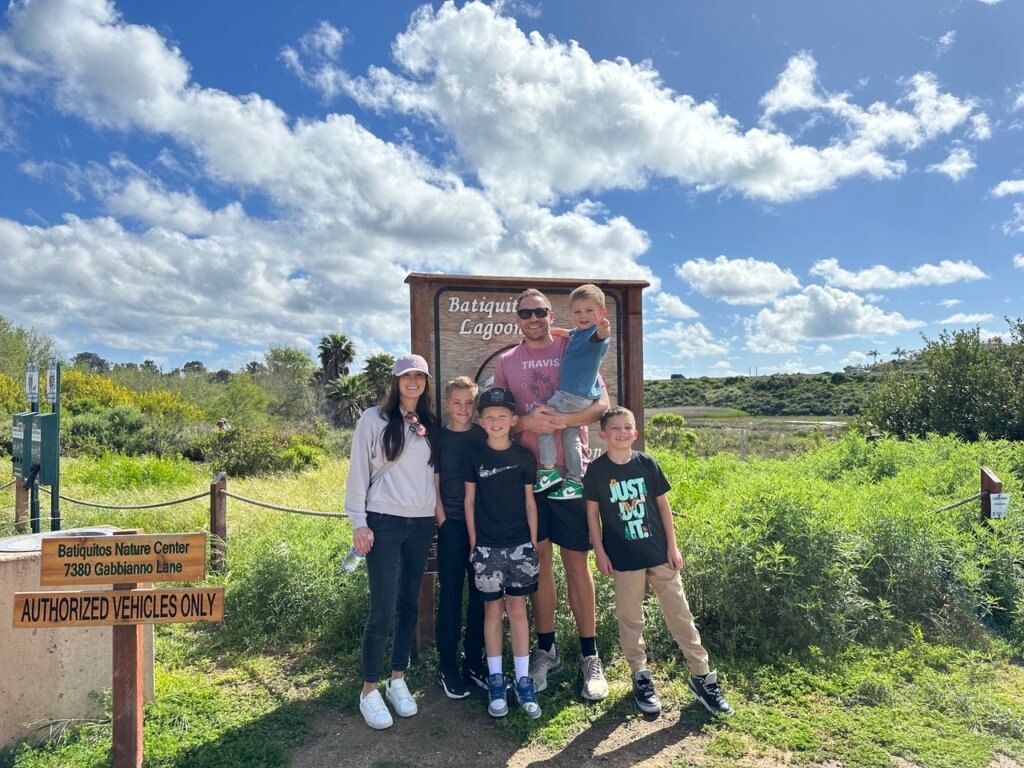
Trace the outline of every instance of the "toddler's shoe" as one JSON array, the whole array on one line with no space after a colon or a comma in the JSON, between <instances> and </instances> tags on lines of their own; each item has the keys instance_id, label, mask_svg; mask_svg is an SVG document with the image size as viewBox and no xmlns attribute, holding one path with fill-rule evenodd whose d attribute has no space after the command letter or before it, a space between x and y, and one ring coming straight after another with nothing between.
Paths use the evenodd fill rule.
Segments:
<instances>
[{"instance_id":1,"label":"toddler's shoe","mask_svg":"<svg viewBox=\"0 0 1024 768\"><path fill-rule=\"evenodd\" d=\"M550 469L540 469L537 474L537 479L533 487L533 491L537 494L562 482L562 477L556 468Z\"/></svg>"},{"instance_id":2,"label":"toddler's shoe","mask_svg":"<svg viewBox=\"0 0 1024 768\"><path fill-rule=\"evenodd\" d=\"M549 495L548 498L552 500L564 500L579 499L583 498L583 486L581 482L570 478L565 481L560 488Z\"/></svg>"}]
</instances>

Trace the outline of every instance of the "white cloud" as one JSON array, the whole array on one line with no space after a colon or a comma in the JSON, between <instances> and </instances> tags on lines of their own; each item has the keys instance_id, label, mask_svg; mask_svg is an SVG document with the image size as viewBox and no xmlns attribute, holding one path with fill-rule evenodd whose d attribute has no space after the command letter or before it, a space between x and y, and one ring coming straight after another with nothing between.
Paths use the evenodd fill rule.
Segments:
<instances>
[{"instance_id":1,"label":"white cloud","mask_svg":"<svg viewBox=\"0 0 1024 768\"><path fill-rule=\"evenodd\" d=\"M798 294L777 299L771 308L762 309L748 324L747 349L756 352L797 352L797 343L810 340L842 338L856 336L891 335L923 326L921 322L904 318L899 312L887 313L877 307L866 303L859 295L827 286L811 285Z\"/></svg>"},{"instance_id":2,"label":"white cloud","mask_svg":"<svg viewBox=\"0 0 1024 768\"><path fill-rule=\"evenodd\" d=\"M1012 217L1003 223L1003 230L1006 235L1015 235L1024 233L1024 203L1015 203L1013 209Z\"/></svg>"},{"instance_id":3,"label":"white cloud","mask_svg":"<svg viewBox=\"0 0 1024 768\"><path fill-rule=\"evenodd\" d=\"M1014 101L1012 108L1013 112L1024 108L1024 91L1023 91L1017 95Z\"/></svg>"},{"instance_id":4,"label":"white cloud","mask_svg":"<svg viewBox=\"0 0 1024 768\"><path fill-rule=\"evenodd\" d=\"M674 346L677 357L681 359L691 359L697 357L726 354L729 350L729 342L717 341L709 330L700 322L687 325L681 322L647 335L647 339L655 341L664 341Z\"/></svg>"},{"instance_id":5,"label":"white cloud","mask_svg":"<svg viewBox=\"0 0 1024 768\"><path fill-rule=\"evenodd\" d=\"M287 45L281 49L280 58L306 85L319 91L325 99L330 100L343 92L347 79L345 73L334 64L340 56L346 37L346 31L337 29L327 21L321 21L319 25L305 34L299 39L299 50Z\"/></svg>"},{"instance_id":6,"label":"white cloud","mask_svg":"<svg viewBox=\"0 0 1024 768\"><path fill-rule=\"evenodd\" d=\"M941 56L950 50L956 42L956 30L949 30L939 38L937 45L937 54Z\"/></svg>"},{"instance_id":7,"label":"white cloud","mask_svg":"<svg viewBox=\"0 0 1024 768\"><path fill-rule=\"evenodd\" d=\"M857 351L852 351L842 360L843 366L861 366L867 364L871 359L867 354Z\"/></svg>"},{"instance_id":8,"label":"white cloud","mask_svg":"<svg viewBox=\"0 0 1024 768\"><path fill-rule=\"evenodd\" d=\"M992 134L990 121L988 115L984 113L977 113L972 116L970 121L972 127L970 133L968 134L970 138L981 141L987 140L991 138Z\"/></svg>"},{"instance_id":9,"label":"white cloud","mask_svg":"<svg viewBox=\"0 0 1024 768\"><path fill-rule=\"evenodd\" d=\"M1024 254L1018 253L1013 256L1013 266L1019 269L1024 269Z\"/></svg>"},{"instance_id":10,"label":"white cloud","mask_svg":"<svg viewBox=\"0 0 1024 768\"><path fill-rule=\"evenodd\" d=\"M1005 180L998 183L990 192L993 196L999 198L1010 195L1024 194L1024 179L1017 179L1015 180Z\"/></svg>"},{"instance_id":11,"label":"white cloud","mask_svg":"<svg viewBox=\"0 0 1024 768\"><path fill-rule=\"evenodd\" d=\"M345 91L366 108L416 115L449 132L463 158L497 199L548 201L559 195L646 186L651 175L672 178L701 190L726 189L754 198L781 202L815 194L851 177L893 178L905 172L905 162L886 153L913 149L964 124L977 109L974 101L941 92L932 74L923 71L902 82L901 109L878 103L863 107L850 103L846 94L817 95L814 60L806 53L792 58L775 89L764 98L769 118L784 109L824 110L844 124L841 132L816 146L800 145L768 124L746 130L712 103L667 88L649 62L636 64L624 59L594 61L580 45L520 30L515 21L476 1L459 7L449 1L435 11L424 5L392 46L397 71L374 67L362 76L343 79Z\"/></svg>"},{"instance_id":12,"label":"white cloud","mask_svg":"<svg viewBox=\"0 0 1024 768\"><path fill-rule=\"evenodd\" d=\"M946 299L938 302L939 305L947 308L951 308L958 305L962 303L962 300L958 299Z\"/></svg>"},{"instance_id":13,"label":"white cloud","mask_svg":"<svg viewBox=\"0 0 1024 768\"><path fill-rule=\"evenodd\" d=\"M720 299L730 304L763 304L782 294L800 287L799 281L788 269L784 270L772 262L759 261L752 258L740 259L729 259L721 254L713 261L702 259L691 260L675 267L675 273L704 295Z\"/></svg>"},{"instance_id":14,"label":"white cloud","mask_svg":"<svg viewBox=\"0 0 1024 768\"><path fill-rule=\"evenodd\" d=\"M937 322L941 324L969 325L978 324L990 321L995 317L990 313L957 313Z\"/></svg>"},{"instance_id":15,"label":"white cloud","mask_svg":"<svg viewBox=\"0 0 1024 768\"><path fill-rule=\"evenodd\" d=\"M870 290L881 290L928 285L944 285L962 281L985 279L989 276L969 261L957 261L943 260L938 264L925 264L918 266L907 272L898 272L883 265L876 265L857 272L851 272L841 268L836 258L817 261L810 270L811 274L822 277L828 284L861 291Z\"/></svg>"},{"instance_id":16,"label":"white cloud","mask_svg":"<svg viewBox=\"0 0 1024 768\"><path fill-rule=\"evenodd\" d=\"M660 292L654 295L655 310L660 314L670 318L681 319L691 319L699 316L698 312L686 304L677 296L664 292Z\"/></svg>"},{"instance_id":17,"label":"white cloud","mask_svg":"<svg viewBox=\"0 0 1024 768\"><path fill-rule=\"evenodd\" d=\"M816 350L816 354L824 354L829 353L833 351L833 349L830 345L822 343L817 346Z\"/></svg>"},{"instance_id":18,"label":"white cloud","mask_svg":"<svg viewBox=\"0 0 1024 768\"><path fill-rule=\"evenodd\" d=\"M964 178L976 165L969 150L962 148L954 148L943 162L929 165L925 169L929 172L942 173L948 176L954 181L958 182Z\"/></svg>"},{"instance_id":19,"label":"white cloud","mask_svg":"<svg viewBox=\"0 0 1024 768\"><path fill-rule=\"evenodd\" d=\"M986 5L993 5L997 4L1002 1L1000 0L980 0L978 1Z\"/></svg>"}]
</instances>

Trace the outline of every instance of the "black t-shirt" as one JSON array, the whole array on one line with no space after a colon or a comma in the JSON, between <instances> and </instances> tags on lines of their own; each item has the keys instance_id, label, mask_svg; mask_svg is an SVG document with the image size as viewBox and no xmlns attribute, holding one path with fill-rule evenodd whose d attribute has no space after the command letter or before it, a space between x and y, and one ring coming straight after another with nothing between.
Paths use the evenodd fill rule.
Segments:
<instances>
[{"instance_id":1,"label":"black t-shirt","mask_svg":"<svg viewBox=\"0 0 1024 768\"><path fill-rule=\"evenodd\" d=\"M477 545L508 547L530 542L531 538L526 513L525 487L534 485L536 473L536 462L530 450L516 444L500 451L492 448L485 442L467 446L464 481L476 483L474 514Z\"/></svg>"},{"instance_id":2,"label":"black t-shirt","mask_svg":"<svg viewBox=\"0 0 1024 768\"><path fill-rule=\"evenodd\" d=\"M663 526L656 499L670 490L670 486L659 466L650 455L633 450L630 461L625 464L615 464L606 453L592 462L584 478L584 498L588 501L598 501L602 527L602 543L614 569L620 571L639 570L667 563L667 536Z\"/></svg>"},{"instance_id":3,"label":"black t-shirt","mask_svg":"<svg viewBox=\"0 0 1024 768\"><path fill-rule=\"evenodd\" d=\"M438 470L440 495L446 518L465 521L464 507L465 491L465 451L468 445L486 442L486 432L478 425L473 423L468 431L455 431L443 427L439 433L439 457Z\"/></svg>"}]
</instances>

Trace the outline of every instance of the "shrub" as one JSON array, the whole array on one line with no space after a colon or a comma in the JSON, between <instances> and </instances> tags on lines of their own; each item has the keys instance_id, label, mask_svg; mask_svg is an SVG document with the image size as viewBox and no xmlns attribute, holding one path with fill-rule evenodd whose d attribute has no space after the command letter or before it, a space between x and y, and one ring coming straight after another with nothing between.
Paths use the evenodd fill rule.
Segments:
<instances>
[{"instance_id":1,"label":"shrub","mask_svg":"<svg viewBox=\"0 0 1024 768\"><path fill-rule=\"evenodd\" d=\"M658 413L645 420L645 444L648 449L657 448L680 452L690 456L695 452L696 434L685 429L686 421L682 415L671 413Z\"/></svg>"},{"instance_id":2,"label":"shrub","mask_svg":"<svg viewBox=\"0 0 1024 768\"><path fill-rule=\"evenodd\" d=\"M64 452L71 455L100 456L108 452L120 453L133 456L152 454L159 456L173 456L187 452L192 435L184 424L150 419L137 406L119 405L112 408L80 411L62 419L61 439ZM93 402L80 400L75 403Z\"/></svg>"},{"instance_id":3,"label":"shrub","mask_svg":"<svg viewBox=\"0 0 1024 768\"><path fill-rule=\"evenodd\" d=\"M214 471L222 471L235 477L282 471L297 471L318 464L323 452L314 436L306 435L287 436L269 429L230 428L232 429L211 431L200 437L195 444L196 457L211 464Z\"/></svg>"}]
</instances>

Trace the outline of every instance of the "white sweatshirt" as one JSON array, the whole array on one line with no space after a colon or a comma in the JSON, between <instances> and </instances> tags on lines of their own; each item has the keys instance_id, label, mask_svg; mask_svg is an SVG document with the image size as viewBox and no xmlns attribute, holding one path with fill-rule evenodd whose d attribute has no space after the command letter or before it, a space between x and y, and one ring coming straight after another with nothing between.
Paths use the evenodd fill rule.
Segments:
<instances>
[{"instance_id":1,"label":"white sweatshirt","mask_svg":"<svg viewBox=\"0 0 1024 768\"><path fill-rule=\"evenodd\" d=\"M379 407L375 406L363 412L354 433L347 479L344 509L354 529L366 526L366 511L405 517L429 517L434 515L436 494L434 482L434 468L430 466L430 446L425 437L420 437L406 426L404 449L397 459L381 473L381 468L388 464L381 440L387 423L381 416ZM379 475L375 481L371 486L370 478Z\"/></svg>"}]
</instances>

